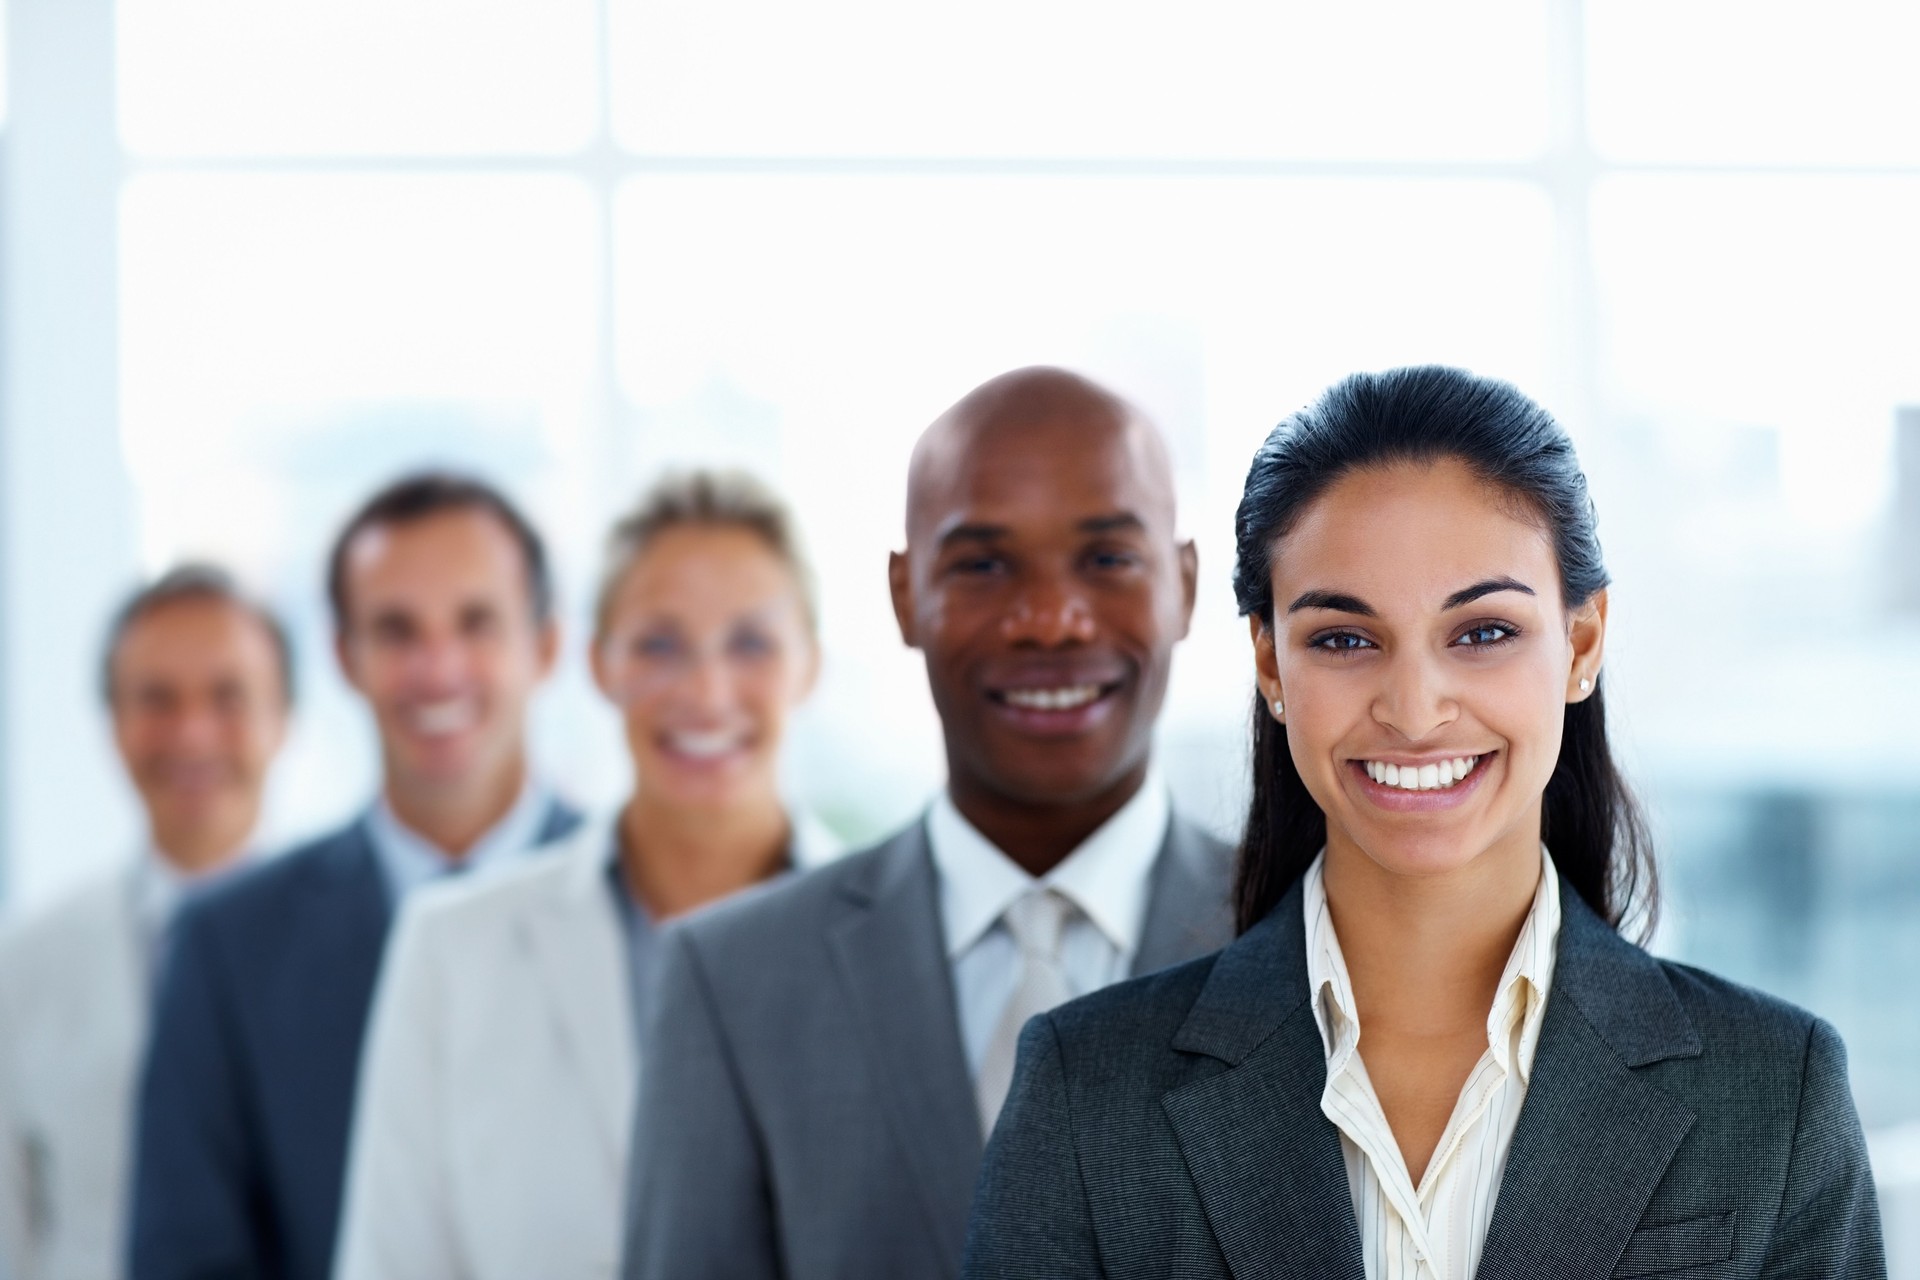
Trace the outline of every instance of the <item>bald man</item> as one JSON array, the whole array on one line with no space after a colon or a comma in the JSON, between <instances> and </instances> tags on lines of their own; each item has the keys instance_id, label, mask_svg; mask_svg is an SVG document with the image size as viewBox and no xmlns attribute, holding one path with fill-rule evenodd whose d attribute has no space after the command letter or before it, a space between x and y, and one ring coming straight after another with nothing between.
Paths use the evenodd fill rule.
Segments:
<instances>
[{"instance_id":1,"label":"bald man","mask_svg":"<svg viewBox=\"0 0 1920 1280\"><path fill-rule=\"evenodd\" d=\"M891 556L888 579L903 641L922 652L945 740L950 782L920 821L871 850L690 920L663 939L637 1124L625 1276L633 1280L895 1280L957 1276L983 1141L1006 1094L1018 1032L1028 1017L1103 985L1205 953L1230 940L1229 850L1177 816L1150 765L1152 729L1164 698L1173 648L1188 630L1197 574L1194 546L1177 538L1169 456L1152 424L1114 394L1066 371L1030 368L999 377L968 394L922 435L910 468L906 549Z\"/></svg>"}]
</instances>

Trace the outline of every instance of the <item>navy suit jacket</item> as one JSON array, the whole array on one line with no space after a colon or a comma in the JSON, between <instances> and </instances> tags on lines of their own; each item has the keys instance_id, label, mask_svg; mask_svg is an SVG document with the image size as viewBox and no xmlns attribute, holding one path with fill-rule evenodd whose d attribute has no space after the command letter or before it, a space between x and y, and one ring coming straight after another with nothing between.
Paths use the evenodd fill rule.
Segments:
<instances>
[{"instance_id":1,"label":"navy suit jacket","mask_svg":"<svg viewBox=\"0 0 1920 1280\"><path fill-rule=\"evenodd\" d=\"M130 1273L134 1280L326 1280L331 1267L365 1024L393 911L387 884L364 819L220 884L182 909L172 928L141 1087L133 1180ZM539 844L557 840L578 825L579 815L556 803L543 820Z\"/></svg>"},{"instance_id":2,"label":"navy suit jacket","mask_svg":"<svg viewBox=\"0 0 1920 1280\"><path fill-rule=\"evenodd\" d=\"M1687 967L1658 960L1619 937L1561 880L1564 923L1535 1061L1476 1280L1659 1276L1682 1280L1884 1280L1886 1273L1872 1181L1837 1034L1809 1013ZM1221 954L1085 997L1030 1021L1022 1036L1014 1089L989 1146L968 1236L966 1279L1363 1280L1361 1247L1338 1132L1321 1110L1326 1064L1307 984L1300 886Z\"/></svg>"}]
</instances>

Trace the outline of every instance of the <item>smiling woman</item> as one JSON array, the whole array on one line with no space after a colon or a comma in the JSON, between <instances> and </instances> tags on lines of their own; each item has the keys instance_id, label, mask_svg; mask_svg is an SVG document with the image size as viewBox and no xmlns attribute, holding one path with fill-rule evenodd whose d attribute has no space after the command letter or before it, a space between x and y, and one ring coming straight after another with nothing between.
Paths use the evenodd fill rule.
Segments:
<instances>
[{"instance_id":1,"label":"smiling woman","mask_svg":"<svg viewBox=\"0 0 1920 1280\"><path fill-rule=\"evenodd\" d=\"M1644 953L1617 931L1652 881L1645 827L1609 753L1599 689L1609 590L1584 479L1564 431L1513 387L1441 367L1352 376L1275 430L1255 456L1238 515L1237 595L1251 632L1257 683L1253 795L1237 890L1242 935L1222 953L1070 1003L1027 1024L1012 1094L990 1146L969 1240L966 1276L1263 1276L1285 1272L1377 1280L1714 1273L1724 1277L1885 1276L1877 1208L1838 1035L1803 1010Z\"/></svg>"}]
</instances>

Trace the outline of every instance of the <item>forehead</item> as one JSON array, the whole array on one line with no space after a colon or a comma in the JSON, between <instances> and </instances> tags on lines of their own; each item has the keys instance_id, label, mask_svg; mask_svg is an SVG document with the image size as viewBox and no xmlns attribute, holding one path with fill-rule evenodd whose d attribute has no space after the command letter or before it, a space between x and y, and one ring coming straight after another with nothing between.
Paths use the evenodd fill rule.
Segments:
<instances>
[{"instance_id":1,"label":"forehead","mask_svg":"<svg viewBox=\"0 0 1920 1280\"><path fill-rule=\"evenodd\" d=\"M652 539L623 575L615 600L616 612L635 610L655 612L731 611L760 608L775 599L792 599L798 596L798 582L791 565L756 532L735 525L687 525L666 529Z\"/></svg>"},{"instance_id":2,"label":"forehead","mask_svg":"<svg viewBox=\"0 0 1920 1280\"><path fill-rule=\"evenodd\" d=\"M345 558L345 579L350 594L362 597L362 603L402 604L409 600L427 601L455 594L525 592L528 567L518 541L497 517L480 509L457 509L402 522L374 525L355 535Z\"/></svg>"},{"instance_id":3,"label":"forehead","mask_svg":"<svg viewBox=\"0 0 1920 1280\"><path fill-rule=\"evenodd\" d=\"M1518 498L1481 480L1460 462L1444 460L1430 464L1401 464L1355 471L1341 478L1310 504L1279 543L1273 564L1276 605L1283 614L1292 595L1305 590L1330 590L1356 594L1381 611L1435 609L1453 591L1492 578L1511 576L1532 586L1540 597L1559 596L1559 573L1550 539L1539 521Z\"/></svg>"},{"instance_id":4,"label":"forehead","mask_svg":"<svg viewBox=\"0 0 1920 1280\"><path fill-rule=\"evenodd\" d=\"M955 435L928 457L914 488L909 533L936 537L956 525L974 523L998 525L1015 534L1055 527L1073 527L1090 518L1130 511L1151 528L1172 526L1171 478L1143 426L1106 417L1065 417L976 427Z\"/></svg>"},{"instance_id":5,"label":"forehead","mask_svg":"<svg viewBox=\"0 0 1920 1280\"><path fill-rule=\"evenodd\" d=\"M144 612L129 625L114 653L114 666L125 676L274 663L273 644L264 624L241 606L215 598L188 598L163 603Z\"/></svg>"}]
</instances>

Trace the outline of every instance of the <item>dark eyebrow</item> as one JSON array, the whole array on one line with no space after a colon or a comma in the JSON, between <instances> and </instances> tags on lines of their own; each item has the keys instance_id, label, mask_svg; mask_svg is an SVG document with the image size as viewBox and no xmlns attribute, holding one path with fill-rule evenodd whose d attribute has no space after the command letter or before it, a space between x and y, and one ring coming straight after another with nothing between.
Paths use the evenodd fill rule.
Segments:
<instances>
[{"instance_id":1,"label":"dark eyebrow","mask_svg":"<svg viewBox=\"0 0 1920 1280\"><path fill-rule=\"evenodd\" d=\"M1448 611L1472 602L1484 596L1504 591L1515 591L1531 596L1537 594L1529 586L1510 577L1501 577L1480 582L1456 592L1449 596L1442 605L1442 611Z\"/></svg>"},{"instance_id":2,"label":"dark eyebrow","mask_svg":"<svg viewBox=\"0 0 1920 1280\"><path fill-rule=\"evenodd\" d=\"M1130 512L1119 512L1113 514L1088 518L1079 522L1079 528L1082 532L1093 534L1123 531L1142 531L1145 527L1144 522L1136 515Z\"/></svg>"},{"instance_id":3,"label":"dark eyebrow","mask_svg":"<svg viewBox=\"0 0 1920 1280\"><path fill-rule=\"evenodd\" d=\"M980 524L963 524L954 527L941 535L938 543L943 549L964 542L994 542L1008 537L1012 531L1003 526Z\"/></svg>"},{"instance_id":4,"label":"dark eyebrow","mask_svg":"<svg viewBox=\"0 0 1920 1280\"><path fill-rule=\"evenodd\" d=\"M1376 617L1377 613L1372 607L1356 597L1340 593L1320 590L1310 590L1297 597L1288 607L1288 614L1307 608L1322 609L1368 617Z\"/></svg>"}]
</instances>

